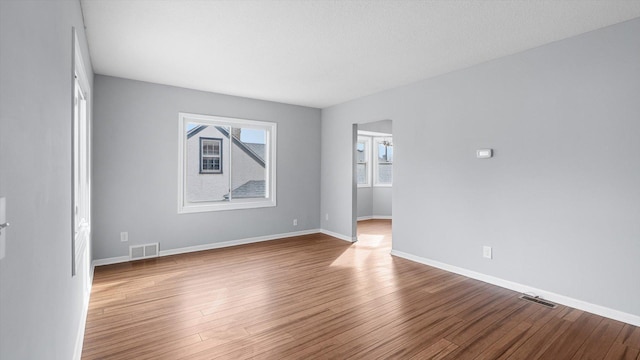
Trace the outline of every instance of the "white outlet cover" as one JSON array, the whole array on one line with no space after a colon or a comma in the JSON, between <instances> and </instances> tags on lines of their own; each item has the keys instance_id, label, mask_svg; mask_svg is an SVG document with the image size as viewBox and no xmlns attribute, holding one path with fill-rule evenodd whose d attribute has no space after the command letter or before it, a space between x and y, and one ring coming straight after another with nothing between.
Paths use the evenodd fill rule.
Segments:
<instances>
[{"instance_id":1,"label":"white outlet cover","mask_svg":"<svg viewBox=\"0 0 640 360\"><path fill-rule=\"evenodd\" d=\"M489 246L483 246L483 257L485 258L492 259L492 248Z\"/></svg>"},{"instance_id":2,"label":"white outlet cover","mask_svg":"<svg viewBox=\"0 0 640 360\"><path fill-rule=\"evenodd\" d=\"M128 240L128 232L121 232L120 234L121 242L127 242Z\"/></svg>"}]
</instances>

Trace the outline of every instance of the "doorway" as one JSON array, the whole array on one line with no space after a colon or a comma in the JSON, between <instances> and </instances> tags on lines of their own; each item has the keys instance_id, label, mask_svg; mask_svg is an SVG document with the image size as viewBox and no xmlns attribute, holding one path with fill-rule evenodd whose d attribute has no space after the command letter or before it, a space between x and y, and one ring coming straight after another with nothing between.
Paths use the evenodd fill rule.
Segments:
<instances>
[{"instance_id":1,"label":"doorway","mask_svg":"<svg viewBox=\"0 0 640 360\"><path fill-rule=\"evenodd\" d=\"M394 152L392 120L383 120L369 123L354 124L354 163L353 218L353 228L356 239L360 240L360 226L369 221L385 223L390 228L392 217L393 173ZM367 229L378 228L368 223Z\"/></svg>"}]
</instances>

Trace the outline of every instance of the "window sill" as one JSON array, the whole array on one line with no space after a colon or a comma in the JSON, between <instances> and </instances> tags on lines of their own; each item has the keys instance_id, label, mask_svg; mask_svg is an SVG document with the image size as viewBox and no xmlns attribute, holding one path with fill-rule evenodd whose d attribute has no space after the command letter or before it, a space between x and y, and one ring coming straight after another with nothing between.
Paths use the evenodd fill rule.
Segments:
<instances>
[{"instance_id":1,"label":"window sill","mask_svg":"<svg viewBox=\"0 0 640 360\"><path fill-rule=\"evenodd\" d=\"M272 207L276 207L276 200L267 199L265 200L237 200L233 202L205 203L192 203L178 207L178 214L198 213L203 212L223 211L245 209Z\"/></svg>"}]
</instances>

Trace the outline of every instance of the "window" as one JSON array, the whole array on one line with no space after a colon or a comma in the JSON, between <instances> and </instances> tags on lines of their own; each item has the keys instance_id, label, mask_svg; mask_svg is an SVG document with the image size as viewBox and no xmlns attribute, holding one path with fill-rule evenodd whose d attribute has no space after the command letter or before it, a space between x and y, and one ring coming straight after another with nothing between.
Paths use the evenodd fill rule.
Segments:
<instances>
[{"instance_id":1,"label":"window","mask_svg":"<svg viewBox=\"0 0 640 360\"><path fill-rule=\"evenodd\" d=\"M221 153L222 143L222 139L204 138L200 137L200 146L201 150L200 155L200 174L218 174L222 172L222 160Z\"/></svg>"},{"instance_id":2,"label":"window","mask_svg":"<svg viewBox=\"0 0 640 360\"><path fill-rule=\"evenodd\" d=\"M393 146L392 137L375 137L373 140L375 148L375 156L374 181L374 186L392 186L393 178Z\"/></svg>"},{"instance_id":3,"label":"window","mask_svg":"<svg viewBox=\"0 0 640 360\"><path fill-rule=\"evenodd\" d=\"M371 187L371 176L370 161L371 155L370 151L371 147L371 137L362 136L358 136L358 141L356 145L357 179L357 183L358 187Z\"/></svg>"},{"instance_id":4,"label":"window","mask_svg":"<svg viewBox=\"0 0 640 360\"><path fill-rule=\"evenodd\" d=\"M276 123L202 115L179 113L179 166L178 213L186 213L276 206L275 186L276 174Z\"/></svg>"}]
</instances>

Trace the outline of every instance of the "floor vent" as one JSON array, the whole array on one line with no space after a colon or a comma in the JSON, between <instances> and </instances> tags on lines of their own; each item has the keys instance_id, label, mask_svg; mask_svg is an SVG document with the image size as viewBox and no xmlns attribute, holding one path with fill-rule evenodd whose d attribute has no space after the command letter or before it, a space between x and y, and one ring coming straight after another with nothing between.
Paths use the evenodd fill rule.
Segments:
<instances>
[{"instance_id":1,"label":"floor vent","mask_svg":"<svg viewBox=\"0 0 640 360\"><path fill-rule=\"evenodd\" d=\"M532 296L524 294L518 298L528 301L536 303L552 309L557 307L557 304L551 302L540 298L536 296Z\"/></svg>"},{"instance_id":2,"label":"floor vent","mask_svg":"<svg viewBox=\"0 0 640 360\"><path fill-rule=\"evenodd\" d=\"M130 259L135 260L147 258L158 257L159 255L159 243L153 243L149 244L145 244L141 245L130 246Z\"/></svg>"}]
</instances>

